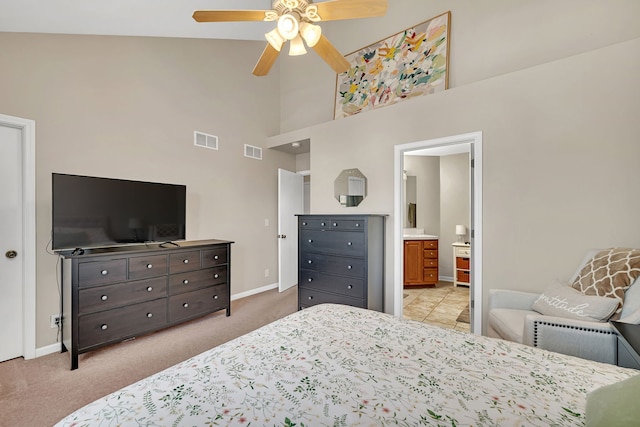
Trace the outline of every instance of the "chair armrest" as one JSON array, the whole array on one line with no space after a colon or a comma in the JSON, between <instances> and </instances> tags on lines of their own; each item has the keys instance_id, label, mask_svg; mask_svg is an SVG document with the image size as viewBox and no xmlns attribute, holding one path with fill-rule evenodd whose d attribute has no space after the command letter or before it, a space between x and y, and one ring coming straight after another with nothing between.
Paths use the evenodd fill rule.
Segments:
<instances>
[{"instance_id":1,"label":"chair armrest","mask_svg":"<svg viewBox=\"0 0 640 427\"><path fill-rule=\"evenodd\" d=\"M524 344L560 353L611 364L617 364L617 334L608 322L598 322L578 320L535 314L530 314L525 317L523 340Z\"/></svg>"},{"instance_id":2,"label":"chair armrest","mask_svg":"<svg viewBox=\"0 0 640 427\"><path fill-rule=\"evenodd\" d=\"M619 319L622 322L634 324L640 324L640 309L636 309L636 310Z\"/></svg>"},{"instance_id":3,"label":"chair armrest","mask_svg":"<svg viewBox=\"0 0 640 427\"><path fill-rule=\"evenodd\" d=\"M501 289L489 289L489 310L497 308L503 308L523 310L530 310L533 304L539 296L541 294L513 290Z\"/></svg>"}]
</instances>

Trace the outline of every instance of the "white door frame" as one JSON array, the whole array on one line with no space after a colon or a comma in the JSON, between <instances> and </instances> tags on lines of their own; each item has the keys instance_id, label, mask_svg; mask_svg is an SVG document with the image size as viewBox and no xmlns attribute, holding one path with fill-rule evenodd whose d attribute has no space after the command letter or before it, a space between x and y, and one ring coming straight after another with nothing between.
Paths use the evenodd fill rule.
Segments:
<instances>
[{"instance_id":1,"label":"white door frame","mask_svg":"<svg viewBox=\"0 0 640 427\"><path fill-rule=\"evenodd\" d=\"M471 173L472 186L471 191L472 203L470 239L473 253L471 275L472 301L474 305L473 314L472 333L482 335L482 225L482 131L398 145L394 146L394 279L394 315L401 317L403 308L403 209L403 185L404 153L415 150L462 143L471 144L471 157L475 163Z\"/></svg>"},{"instance_id":2,"label":"white door frame","mask_svg":"<svg viewBox=\"0 0 640 427\"><path fill-rule=\"evenodd\" d=\"M6 115L0 114L0 126L16 128L21 130L22 165L22 178L23 186L22 190L23 210L23 253L19 255L23 269L22 285L23 289L23 358L28 359L36 357L36 227L35 186L35 121Z\"/></svg>"}]
</instances>

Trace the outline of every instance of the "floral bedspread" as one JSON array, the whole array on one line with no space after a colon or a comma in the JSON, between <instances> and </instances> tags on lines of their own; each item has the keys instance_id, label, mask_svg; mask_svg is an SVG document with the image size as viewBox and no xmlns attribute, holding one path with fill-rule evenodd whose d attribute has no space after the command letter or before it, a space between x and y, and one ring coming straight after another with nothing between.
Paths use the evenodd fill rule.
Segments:
<instances>
[{"instance_id":1,"label":"floral bedspread","mask_svg":"<svg viewBox=\"0 0 640 427\"><path fill-rule=\"evenodd\" d=\"M635 375L635 371L557 354L513 343L403 320L381 313L339 305L324 304L305 309L144 379L85 406L59 422L56 426L204 426L227 425L280 426L382 426L386 425L481 426L583 426L586 395L591 390Z\"/></svg>"}]
</instances>

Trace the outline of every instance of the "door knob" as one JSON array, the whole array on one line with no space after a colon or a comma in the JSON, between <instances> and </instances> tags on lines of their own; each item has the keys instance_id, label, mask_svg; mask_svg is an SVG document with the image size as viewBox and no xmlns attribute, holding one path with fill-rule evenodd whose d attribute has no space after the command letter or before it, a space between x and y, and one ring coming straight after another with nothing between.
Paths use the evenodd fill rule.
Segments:
<instances>
[{"instance_id":1,"label":"door knob","mask_svg":"<svg viewBox=\"0 0 640 427\"><path fill-rule=\"evenodd\" d=\"M10 250L5 253L5 256L10 259L17 257L18 254L17 253L15 250Z\"/></svg>"}]
</instances>

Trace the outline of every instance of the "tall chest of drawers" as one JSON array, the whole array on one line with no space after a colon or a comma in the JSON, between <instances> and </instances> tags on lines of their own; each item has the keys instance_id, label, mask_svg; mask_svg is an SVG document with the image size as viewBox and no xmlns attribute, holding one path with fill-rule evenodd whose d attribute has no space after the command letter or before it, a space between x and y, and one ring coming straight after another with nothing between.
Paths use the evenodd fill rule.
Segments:
<instances>
[{"instance_id":1,"label":"tall chest of drawers","mask_svg":"<svg viewBox=\"0 0 640 427\"><path fill-rule=\"evenodd\" d=\"M60 252L64 259L62 274L63 291L62 306L63 319L62 340L64 347L71 353L71 369L78 368L78 355L98 348L170 326L223 309L230 316L230 246L233 242L218 240L180 242L178 247L162 247L157 244L88 249L81 255Z\"/></svg>"},{"instance_id":2,"label":"tall chest of drawers","mask_svg":"<svg viewBox=\"0 0 640 427\"><path fill-rule=\"evenodd\" d=\"M338 303L380 311L384 311L384 249L385 215L298 215L299 258L298 275L298 295L299 309L322 303Z\"/></svg>"}]
</instances>

